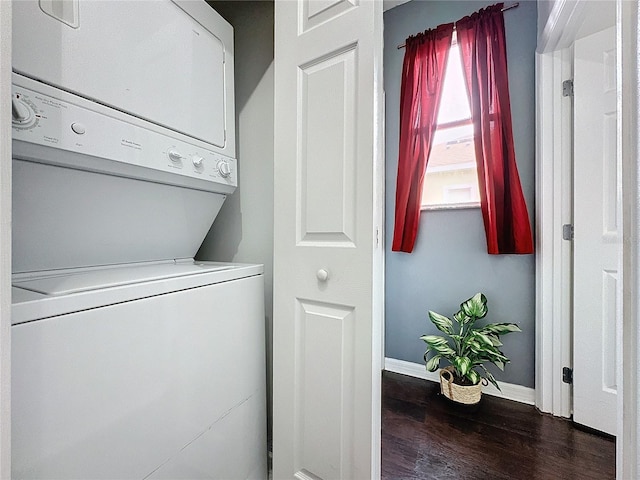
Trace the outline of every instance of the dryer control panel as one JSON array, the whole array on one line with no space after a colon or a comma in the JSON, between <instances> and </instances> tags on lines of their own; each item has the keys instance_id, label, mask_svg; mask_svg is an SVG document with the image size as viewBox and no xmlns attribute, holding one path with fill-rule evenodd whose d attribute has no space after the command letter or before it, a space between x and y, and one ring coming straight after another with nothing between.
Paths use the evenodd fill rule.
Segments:
<instances>
[{"instance_id":1,"label":"dryer control panel","mask_svg":"<svg viewBox=\"0 0 640 480\"><path fill-rule=\"evenodd\" d=\"M171 183L224 193L231 193L237 185L237 167L236 160L206 148L206 144L144 120L21 76L14 74L14 83L12 87L12 125L15 157L30 160L81 169L162 182ZM53 155L30 153L34 146L48 147L57 151ZM192 178L195 182L184 181Z\"/></svg>"}]
</instances>

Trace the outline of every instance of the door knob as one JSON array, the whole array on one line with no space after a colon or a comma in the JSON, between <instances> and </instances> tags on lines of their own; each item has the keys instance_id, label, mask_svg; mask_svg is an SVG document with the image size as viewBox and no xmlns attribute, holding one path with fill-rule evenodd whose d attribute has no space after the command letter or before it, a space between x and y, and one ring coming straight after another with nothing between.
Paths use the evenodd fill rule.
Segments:
<instances>
[{"instance_id":1,"label":"door knob","mask_svg":"<svg viewBox=\"0 0 640 480\"><path fill-rule=\"evenodd\" d=\"M316 274L318 280L322 282L326 281L329 277L329 273L327 270L323 269L319 269Z\"/></svg>"}]
</instances>

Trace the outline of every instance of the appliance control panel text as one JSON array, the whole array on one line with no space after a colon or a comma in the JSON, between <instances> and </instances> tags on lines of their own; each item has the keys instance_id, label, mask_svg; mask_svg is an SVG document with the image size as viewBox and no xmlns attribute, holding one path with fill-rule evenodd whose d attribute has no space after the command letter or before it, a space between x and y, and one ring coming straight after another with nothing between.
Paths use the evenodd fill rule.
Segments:
<instances>
[{"instance_id":1,"label":"appliance control panel text","mask_svg":"<svg viewBox=\"0 0 640 480\"><path fill-rule=\"evenodd\" d=\"M97 157L172 174L190 177L233 187L237 186L237 175L236 160L205 148L141 125L143 121L134 118L136 124L125 122L121 119L80 106L87 100L65 93L72 101L60 99L14 84L12 88L12 116L13 140L51 147L64 151ZM79 167L71 159L69 167Z\"/></svg>"}]
</instances>

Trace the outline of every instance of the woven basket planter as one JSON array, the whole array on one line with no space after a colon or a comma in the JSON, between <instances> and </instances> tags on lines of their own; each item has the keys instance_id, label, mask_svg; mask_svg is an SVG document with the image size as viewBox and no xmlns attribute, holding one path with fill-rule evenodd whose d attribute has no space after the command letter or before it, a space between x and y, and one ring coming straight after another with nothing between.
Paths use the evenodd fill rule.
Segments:
<instances>
[{"instance_id":1,"label":"woven basket planter","mask_svg":"<svg viewBox=\"0 0 640 480\"><path fill-rule=\"evenodd\" d=\"M455 402L467 405L471 405L476 404L480 401L482 393L482 382L475 385L468 386L460 385L454 383L453 367L447 367L440 370L440 375L441 391L446 397Z\"/></svg>"}]
</instances>

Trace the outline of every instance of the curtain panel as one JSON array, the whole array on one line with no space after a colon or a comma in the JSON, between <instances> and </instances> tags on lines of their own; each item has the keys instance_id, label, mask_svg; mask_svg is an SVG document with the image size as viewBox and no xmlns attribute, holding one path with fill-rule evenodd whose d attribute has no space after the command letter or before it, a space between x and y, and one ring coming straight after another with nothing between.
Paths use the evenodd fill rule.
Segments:
<instances>
[{"instance_id":1,"label":"curtain panel","mask_svg":"<svg viewBox=\"0 0 640 480\"><path fill-rule=\"evenodd\" d=\"M455 27L463 62L466 86L471 108L481 208L489 254L529 254L534 252L533 240L529 217L521 185L515 157L509 92L503 11L502 2L463 18L455 24L446 24L407 39L402 76L400 110L400 133L394 231L392 251L412 252L418 230L423 182L436 128L444 71L451 43L452 32Z\"/></svg>"},{"instance_id":2,"label":"curtain panel","mask_svg":"<svg viewBox=\"0 0 640 480\"><path fill-rule=\"evenodd\" d=\"M463 61L474 129L474 141L482 211L489 254L530 254L534 251L531 227L515 159L507 68L506 47L502 2L464 18L456 23L457 37Z\"/></svg>"},{"instance_id":3,"label":"curtain panel","mask_svg":"<svg viewBox=\"0 0 640 480\"><path fill-rule=\"evenodd\" d=\"M423 184L428 159L431 149L441 95L443 75L447 60L454 28L453 24L445 24L407 39L402 74L400 108L400 131L395 213L395 223L392 251L412 252L418 229Z\"/></svg>"}]
</instances>

